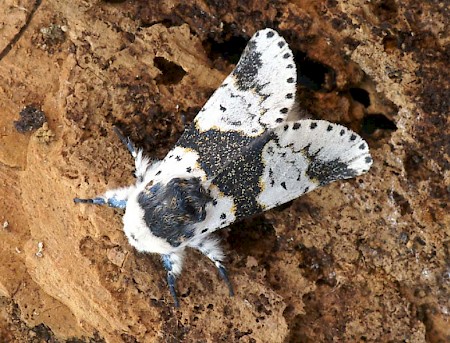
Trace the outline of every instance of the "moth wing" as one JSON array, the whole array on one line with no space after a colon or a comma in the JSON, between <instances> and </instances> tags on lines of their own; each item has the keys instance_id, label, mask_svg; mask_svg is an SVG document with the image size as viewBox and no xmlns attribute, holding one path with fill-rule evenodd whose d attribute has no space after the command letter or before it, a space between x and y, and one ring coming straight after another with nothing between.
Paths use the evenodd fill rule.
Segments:
<instances>
[{"instance_id":1,"label":"moth wing","mask_svg":"<svg viewBox=\"0 0 450 343\"><path fill-rule=\"evenodd\" d=\"M271 29L266 29L256 32L248 43L236 67L211 97L194 120L195 128L201 133L213 129L221 131L237 131L247 136L254 137L261 135L266 129L275 127L286 118L289 111L294 106L296 86L296 70L292 52L283 38L275 31Z\"/></svg>"},{"instance_id":2,"label":"moth wing","mask_svg":"<svg viewBox=\"0 0 450 343\"><path fill-rule=\"evenodd\" d=\"M287 124L275 130L276 139L271 140L264 148L262 152L262 158L264 166L264 171L260 178L261 191L256 198L258 204L264 211L294 199L317 188L338 180L353 178L367 172L372 164L372 158L370 154L368 144L357 134L344 126L321 120L302 120Z\"/></svg>"},{"instance_id":3,"label":"moth wing","mask_svg":"<svg viewBox=\"0 0 450 343\"><path fill-rule=\"evenodd\" d=\"M224 169L230 170L229 164L233 164L253 146L264 140L270 130L285 121L295 102L296 82L296 69L292 52L283 38L273 29L264 29L256 33L250 40L233 72L228 76L207 102L189 127L158 167L145 175L145 184L165 183L175 177L199 177L209 189L214 201L207 210L207 223L198 223L200 232L218 229L233 221L234 203L231 197L224 196L218 187L210 185L210 181Z\"/></svg>"},{"instance_id":4,"label":"moth wing","mask_svg":"<svg viewBox=\"0 0 450 343\"><path fill-rule=\"evenodd\" d=\"M264 29L256 33L250 40L233 72L228 76L206 103L193 122L178 141L175 149L183 149L187 152L195 151L198 155L196 167L204 170L208 179L218 174L228 163L238 157L253 140L264 134L267 130L275 127L286 120L289 112L294 107L296 86L296 70L292 52L283 38L275 31L271 29Z\"/></svg>"},{"instance_id":5,"label":"moth wing","mask_svg":"<svg viewBox=\"0 0 450 343\"><path fill-rule=\"evenodd\" d=\"M231 163L216 177L212 181L211 190L216 193L219 200L215 208L207 209L209 214L201 226L208 229L214 227L219 228L224 227L236 220L262 212L292 200L319 187L340 179L352 178L368 171L372 163L368 145L359 135L341 125L331 123L321 120L302 120L293 122L287 122L263 136L251 145L245 155Z\"/></svg>"}]
</instances>

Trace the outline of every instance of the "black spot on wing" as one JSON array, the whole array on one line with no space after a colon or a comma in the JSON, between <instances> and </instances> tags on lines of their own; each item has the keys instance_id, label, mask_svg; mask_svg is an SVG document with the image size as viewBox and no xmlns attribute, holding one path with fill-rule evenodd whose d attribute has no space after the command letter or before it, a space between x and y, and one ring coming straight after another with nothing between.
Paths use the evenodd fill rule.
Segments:
<instances>
[{"instance_id":1,"label":"black spot on wing","mask_svg":"<svg viewBox=\"0 0 450 343\"><path fill-rule=\"evenodd\" d=\"M203 187L199 178L192 178L188 179L174 178L165 185L159 183L152 186L147 186L145 190L138 195L138 203L144 211L144 220L149 230L156 236L164 239L169 242L172 246L176 247L193 236L194 232L193 225L204 220L206 216L205 206L212 200Z\"/></svg>"}]
</instances>

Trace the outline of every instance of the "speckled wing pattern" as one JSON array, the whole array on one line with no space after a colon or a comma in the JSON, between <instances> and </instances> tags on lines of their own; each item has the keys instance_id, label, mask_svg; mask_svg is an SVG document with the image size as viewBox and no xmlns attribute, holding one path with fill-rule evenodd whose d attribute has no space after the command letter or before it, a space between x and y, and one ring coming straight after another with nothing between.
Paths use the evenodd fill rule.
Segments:
<instances>
[{"instance_id":1,"label":"speckled wing pattern","mask_svg":"<svg viewBox=\"0 0 450 343\"><path fill-rule=\"evenodd\" d=\"M366 143L358 135L342 126L318 120L285 121L289 112L295 105L296 71L292 53L284 39L271 29L266 29L256 33L251 39L235 69L211 97L178 142L173 150L169 153L152 179L154 183L177 177L198 177L214 200L206 206L206 218L195 226L195 233L199 234L213 231L226 226L238 219L264 211L291 200L316 188L336 180L354 177L367 171L372 161Z\"/></svg>"},{"instance_id":2,"label":"speckled wing pattern","mask_svg":"<svg viewBox=\"0 0 450 343\"><path fill-rule=\"evenodd\" d=\"M274 129L265 143L257 146L252 150L252 154L246 156L235 171L236 166L231 165L214 179L214 183L221 184L224 189L233 194L236 203L238 203L236 217L240 218L262 212L294 199L318 187L340 179L352 178L368 171L372 162L367 143L355 133L340 125L320 120L302 120L293 122L287 122L283 125ZM239 179L242 184L233 182L229 177L233 174L240 175Z\"/></svg>"},{"instance_id":3,"label":"speckled wing pattern","mask_svg":"<svg viewBox=\"0 0 450 343\"><path fill-rule=\"evenodd\" d=\"M234 70L210 98L177 143L177 147L182 147L188 151L193 150L199 153L199 163L209 179L215 176L230 162L234 161L247 149L251 142L264 134L268 129L278 127L286 118L290 109L294 106L296 86L296 70L292 52L285 41L275 30L265 29L256 33L249 42Z\"/></svg>"},{"instance_id":4,"label":"speckled wing pattern","mask_svg":"<svg viewBox=\"0 0 450 343\"><path fill-rule=\"evenodd\" d=\"M271 128L275 128L285 121L290 109L294 106L296 86L296 70L292 52L283 38L275 31L271 29L264 29L256 33L250 40L233 72L228 76L206 103L192 123L186 130L173 149L162 162L160 166L150 178L155 183L161 181L168 180L172 177L199 177L204 180L212 178L230 162L234 160L245 151L250 143Z\"/></svg>"},{"instance_id":5,"label":"speckled wing pattern","mask_svg":"<svg viewBox=\"0 0 450 343\"><path fill-rule=\"evenodd\" d=\"M276 128L268 131L262 136L250 144L247 151L236 159L234 163L228 164L212 181L212 185L218 188L222 197L233 199L232 211L215 213L218 209L207 210L208 215L201 226L211 230L215 230L228 225L236 220L268 210L294 199L317 188L338 180L352 178L367 172L372 164L372 160L367 143L357 134L341 125L321 120L301 120L292 122L287 122ZM219 216L220 221L213 217Z\"/></svg>"}]
</instances>

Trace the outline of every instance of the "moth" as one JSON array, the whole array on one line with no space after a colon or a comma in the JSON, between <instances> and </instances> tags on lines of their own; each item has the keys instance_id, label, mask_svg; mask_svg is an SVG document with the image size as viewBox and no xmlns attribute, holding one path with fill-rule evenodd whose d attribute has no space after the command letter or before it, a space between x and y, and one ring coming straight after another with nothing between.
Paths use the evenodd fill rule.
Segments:
<instances>
[{"instance_id":1,"label":"moth","mask_svg":"<svg viewBox=\"0 0 450 343\"><path fill-rule=\"evenodd\" d=\"M86 199L75 198L74 202L104 205L126 210L123 216L124 231L129 243L141 252L160 254L163 265L167 272L167 281L175 306L179 306L175 288L176 277L181 274L184 252L187 247L197 249L212 261L228 287L231 296L234 292L223 263L224 255L217 239L210 235L215 231L243 218L271 209L336 180L352 178L367 172L372 163L368 145L358 134L340 125L321 120L287 120L289 113L295 110L296 78L297 74L292 52L283 38L273 29L265 29L255 33L248 43L236 67L206 103L173 148L162 161L152 161L128 139L115 130L134 158L136 183L128 187L111 190L97 197Z\"/></svg>"}]
</instances>

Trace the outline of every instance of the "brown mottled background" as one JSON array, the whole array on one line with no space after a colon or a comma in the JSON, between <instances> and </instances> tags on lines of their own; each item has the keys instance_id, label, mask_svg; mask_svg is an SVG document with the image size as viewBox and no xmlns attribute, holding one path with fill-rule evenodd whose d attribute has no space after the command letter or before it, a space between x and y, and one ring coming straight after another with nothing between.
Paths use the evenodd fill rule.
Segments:
<instances>
[{"instance_id":1,"label":"brown mottled background","mask_svg":"<svg viewBox=\"0 0 450 343\"><path fill-rule=\"evenodd\" d=\"M3 0L0 9L0 342L426 342L450 342L450 221L449 214L450 176L449 96L450 24L449 1L342 0L252 1L195 1ZM369 142L375 162L369 173L354 180L335 183L301 198L289 205L237 224L219 233L229 257L227 264L237 296L230 298L213 265L193 250L188 253L184 272L178 282L182 308L174 310L159 257L139 254L128 245L122 231L120 212L106 208L73 205L73 197L94 195L112 187L132 182L132 160L111 129L116 124L152 157L162 159L210 95L232 69L251 34L264 27L276 28L293 48L299 70L298 98L302 107L314 117L341 123L359 132ZM40 113L45 113L46 123L42 125Z\"/></svg>"}]
</instances>

